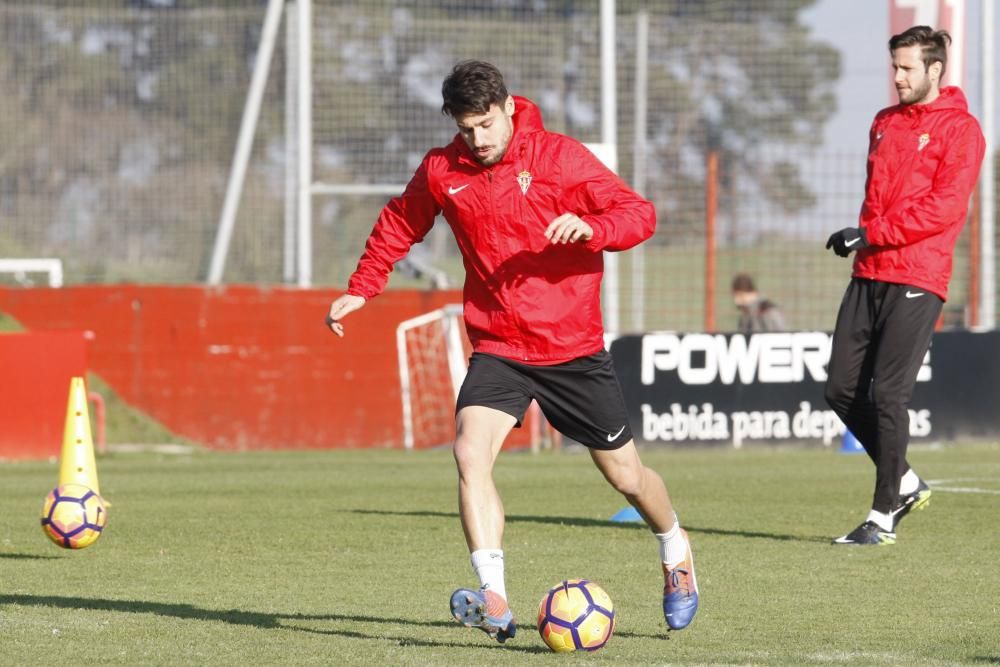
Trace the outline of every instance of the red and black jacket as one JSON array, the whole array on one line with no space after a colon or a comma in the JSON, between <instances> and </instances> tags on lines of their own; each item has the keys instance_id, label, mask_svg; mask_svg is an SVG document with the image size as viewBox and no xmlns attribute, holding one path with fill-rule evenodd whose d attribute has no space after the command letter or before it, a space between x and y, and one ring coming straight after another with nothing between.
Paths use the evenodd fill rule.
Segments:
<instances>
[{"instance_id":1,"label":"red and black jacket","mask_svg":"<svg viewBox=\"0 0 1000 667\"><path fill-rule=\"evenodd\" d=\"M866 194L860 217L869 246L859 251L854 259L853 276L923 288L945 299L952 270L952 255L957 238L965 222L970 198L976 183L985 150L985 141L977 121L969 112L964 94L958 87L945 87L933 102L927 104L897 105L883 110L876 115L870 131Z\"/></svg>"},{"instance_id":2,"label":"red and black jacket","mask_svg":"<svg viewBox=\"0 0 1000 667\"><path fill-rule=\"evenodd\" d=\"M384 290L393 264L403 258L413 244L423 240L440 212L453 230L465 266L464 319L473 349L529 363L552 364L599 352L604 346L600 298L604 250L623 251L652 236L656 221L654 205L634 192L577 140L545 130L538 109L531 101L515 96L514 131L503 160L488 168L477 162L459 135L448 145L428 152L401 196L390 201L379 216L346 291L369 299ZM593 227L594 237L586 243L552 245L543 234L550 222L563 213L574 213Z\"/></svg>"}]
</instances>

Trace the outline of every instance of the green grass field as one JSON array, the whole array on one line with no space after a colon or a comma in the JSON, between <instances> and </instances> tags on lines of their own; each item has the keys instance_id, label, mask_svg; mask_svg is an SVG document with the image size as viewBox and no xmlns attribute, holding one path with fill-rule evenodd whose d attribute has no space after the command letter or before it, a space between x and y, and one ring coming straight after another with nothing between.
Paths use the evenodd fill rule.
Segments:
<instances>
[{"instance_id":1,"label":"green grass field","mask_svg":"<svg viewBox=\"0 0 1000 667\"><path fill-rule=\"evenodd\" d=\"M503 453L495 470L508 515L506 542L508 591L523 632L503 647L451 621L447 601L454 587L475 584L456 512L455 474L450 452L354 451L271 453L113 453L98 460L102 493L111 503L107 532L93 547L73 553L50 544L37 525L42 500L58 476L55 462L0 464L0 665L39 665L69 658L75 664L500 665L555 664L900 665L1000 664L1000 525L1000 445L971 444L941 448L914 448L909 459L936 488L929 508L905 519L895 547L831 547L829 539L862 521L870 498L872 472L867 457L817 449L645 450L645 461L665 476L694 546L703 603L693 626L668 638L660 609L661 580L655 542L644 526L607 521L625 503L602 480L584 452ZM547 651L533 627L537 602L548 587L570 576L600 582L616 603L619 627L607 647L594 654L560 656Z\"/></svg>"}]
</instances>

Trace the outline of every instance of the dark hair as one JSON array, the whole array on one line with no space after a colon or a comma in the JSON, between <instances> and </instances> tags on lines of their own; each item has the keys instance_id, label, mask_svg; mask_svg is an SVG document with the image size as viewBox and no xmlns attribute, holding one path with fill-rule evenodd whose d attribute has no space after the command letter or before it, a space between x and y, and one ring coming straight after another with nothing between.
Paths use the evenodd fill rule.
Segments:
<instances>
[{"instance_id":1,"label":"dark hair","mask_svg":"<svg viewBox=\"0 0 1000 667\"><path fill-rule=\"evenodd\" d=\"M449 75L445 78L442 87L443 104L441 109L443 113L455 118L472 113L485 115L494 104L502 107L509 95L501 72L493 65L484 61L468 60L456 64Z\"/></svg>"},{"instance_id":2,"label":"dark hair","mask_svg":"<svg viewBox=\"0 0 1000 667\"><path fill-rule=\"evenodd\" d=\"M922 50L921 58L927 72L934 62L942 63L941 74L943 75L946 69L947 61L947 48L952 42L950 34L944 30L934 30L928 26L914 26L903 32L892 37L888 42L890 53L899 48L915 46L920 46Z\"/></svg>"},{"instance_id":3,"label":"dark hair","mask_svg":"<svg viewBox=\"0 0 1000 667\"><path fill-rule=\"evenodd\" d=\"M731 290L734 292L757 292L752 278L749 274L744 273L740 273L733 277Z\"/></svg>"}]
</instances>

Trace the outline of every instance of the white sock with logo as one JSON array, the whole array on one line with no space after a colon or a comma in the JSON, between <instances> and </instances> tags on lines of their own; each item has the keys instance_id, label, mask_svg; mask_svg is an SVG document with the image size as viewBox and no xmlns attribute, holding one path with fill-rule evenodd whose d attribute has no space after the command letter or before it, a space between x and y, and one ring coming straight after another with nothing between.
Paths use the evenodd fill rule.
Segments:
<instances>
[{"instance_id":1,"label":"white sock with logo","mask_svg":"<svg viewBox=\"0 0 1000 667\"><path fill-rule=\"evenodd\" d=\"M913 493L917 490L920 480L916 473L911 468L901 477L899 495L908 495Z\"/></svg>"},{"instance_id":2,"label":"white sock with logo","mask_svg":"<svg viewBox=\"0 0 1000 667\"><path fill-rule=\"evenodd\" d=\"M480 581L482 587L493 591L505 599L507 598L504 579L504 556L502 550L492 549L483 549L471 552L471 563Z\"/></svg>"},{"instance_id":3,"label":"white sock with logo","mask_svg":"<svg viewBox=\"0 0 1000 667\"><path fill-rule=\"evenodd\" d=\"M893 532L893 520L891 515L877 511L872 508L866 520L874 523L887 532Z\"/></svg>"},{"instance_id":4,"label":"white sock with logo","mask_svg":"<svg viewBox=\"0 0 1000 667\"><path fill-rule=\"evenodd\" d=\"M681 533L679 521L674 513L674 524L670 530L665 533L654 533L660 542L660 549L661 561L667 565L668 569L672 569L686 559L688 546L686 541Z\"/></svg>"}]
</instances>

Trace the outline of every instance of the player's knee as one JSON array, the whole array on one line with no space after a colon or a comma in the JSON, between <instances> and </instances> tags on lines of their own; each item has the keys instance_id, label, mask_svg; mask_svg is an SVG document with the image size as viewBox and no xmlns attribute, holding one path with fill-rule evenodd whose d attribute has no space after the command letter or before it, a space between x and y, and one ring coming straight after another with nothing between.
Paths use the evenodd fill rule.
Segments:
<instances>
[{"instance_id":1,"label":"player's knee","mask_svg":"<svg viewBox=\"0 0 1000 667\"><path fill-rule=\"evenodd\" d=\"M608 475L607 479L614 489L628 498L640 496L642 492L644 479L641 468L637 469L629 467L615 470L612 474Z\"/></svg>"},{"instance_id":2,"label":"player's knee","mask_svg":"<svg viewBox=\"0 0 1000 667\"><path fill-rule=\"evenodd\" d=\"M824 398L828 406L835 411L839 412L851 400L844 388L840 384L828 380L824 388Z\"/></svg>"},{"instance_id":3,"label":"player's knee","mask_svg":"<svg viewBox=\"0 0 1000 667\"><path fill-rule=\"evenodd\" d=\"M453 455L460 475L473 475L489 470L489 457L487 448L469 438L460 436L456 440L453 449Z\"/></svg>"},{"instance_id":4,"label":"player's knee","mask_svg":"<svg viewBox=\"0 0 1000 667\"><path fill-rule=\"evenodd\" d=\"M900 396L898 392L874 391L872 397L872 401L876 409L879 414L898 415L906 416L908 399Z\"/></svg>"},{"instance_id":5,"label":"player's knee","mask_svg":"<svg viewBox=\"0 0 1000 667\"><path fill-rule=\"evenodd\" d=\"M461 469L465 465L469 465L473 457L474 450L469 440L459 436L456 440L453 447L453 455L457 465Z\"/></svg>"}]
</instances>

